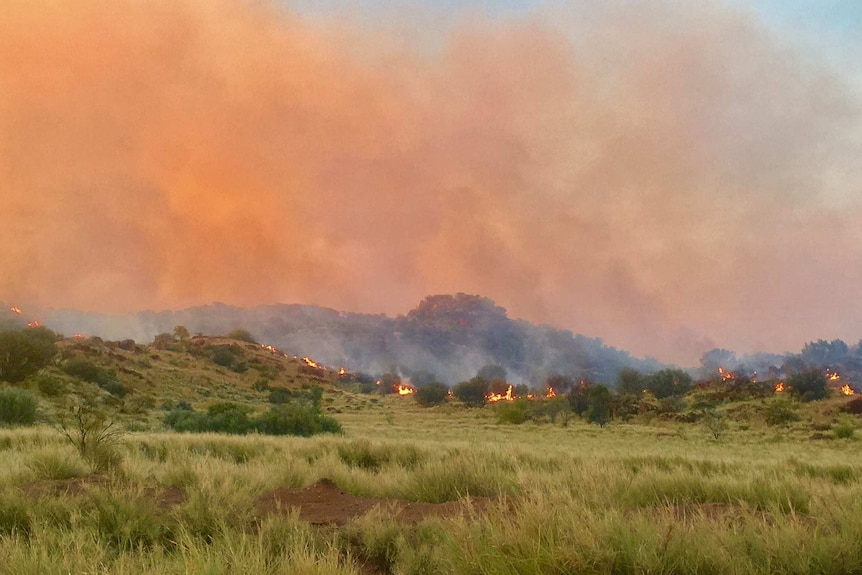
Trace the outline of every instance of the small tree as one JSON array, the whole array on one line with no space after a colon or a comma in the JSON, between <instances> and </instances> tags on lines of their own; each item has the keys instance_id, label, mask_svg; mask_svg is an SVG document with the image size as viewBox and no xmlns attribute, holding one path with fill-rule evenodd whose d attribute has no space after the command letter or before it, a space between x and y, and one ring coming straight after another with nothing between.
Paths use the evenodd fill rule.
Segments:
<instances>
[{"instance_id":1,"label":"small tree","mask_svg":"<svg viewBox=\"0 0 862 575\"><path fill-rule=\"evenodd\" d=\"M20 382L49 364L57 352L56 341L57 335L53 332L44 328L25 328L0 332L0 381L6 381L12 383Z\"/></svg>"},{"instance_id":2,"label":"small tree","mask_svg":"<svg viewBox=\"0 0 862 575\"><path fill-rule=\"evenodd\" d=\"M713 408L707 408L703 413L702 422L707 431L711 434L716 441L719 441L729 427L724 414L719 412Z\"/></svg>"},{"instance_id":3,"label":"small tree","mask_svg":"<svg viewBox=\"0 0 862 575\"><path fill-rule=\"evenodd\" d=\"M176 325L173 331L173 334L177 339L182 340L188 339L190 336L189 330L185 326L181 325Z\"/></svg>"},{"instance_id":4,"label":"small tree","mask_svg":"<svg viewBox=\"0 0 862 575\"><path fill-rule=\"evenodd\" d=\"M414 395L416 402L420 405L427 407L438 405L446 402L448 395L448 388L445 384L438 382L433 382L418 388Z\"/></svg>"},{"instance_id":5,"label":"small tree","mask_svg":"<svg viewBox=\"0 0 862 575\"><path fill-rule=\"evenodd\" d=\"M489 387L488 381L480 377L475 377L470 380L458 383L453 390L453 395L460 400L466 405L470 407L481 407L485 405Z\"/></svg>"},{"instance_id":6,"label":"small tree","mask_svg":"<svg viewBox=\"0 0 862 575\"><path fill-rule=\"evenodd\" d=\"M592 385L588 387L586 392L588 407L586 411L586 419L592 423L597 423L600 427L604 427L610 419L610 413L611 395L609 389L602 385Z\"/></svg>"},{"instance_id":7,"label":"small tree","mask_svg":"<svg viewBox=\"0 0 862 575\"><path fill-rule=\"evenodd\" d=\"M123 433L116 423L107 407L101 403L95 394L86 394L81 396L70 398L58 413L56 419L56 427L60 434L74 446L85 461L96 471L106 471L117 467L122 460L116 449Z\"/></svg>"},{"instance_id":8,"label":"small tree","mask_svg":"<svg viewBox=\"0 0 862 575\"><path fill-rule=\"evenodd\" d=\"M0 391L0 423L11 425L31 425L35 422L37 409L37 401L30 392L22 389L11 388Z\"/></svg>"},{"instance_id":9,"label":"small tree","mask_svg":"<svg viewBox=\"0 0 862 575\"><path fill-rule=\"evenodd\" d=\"M796 396L803 402L806 402L825 398L827 394L827 387L828 381L822 369L816 368L811 368L794 373L789 377L788 382L792 392Z\"/></svg>"},{"instance_id":10,"label":"small tree","mask_svg":"<svg viewBox=\"0 0 862 575\"><path fill-rule=\"evenodd\" d=\"M248 330L239 328L232 330L226 334L227 338L243 341L250 343L258 343L254 337Z\"/></svg>"}]
</instances>

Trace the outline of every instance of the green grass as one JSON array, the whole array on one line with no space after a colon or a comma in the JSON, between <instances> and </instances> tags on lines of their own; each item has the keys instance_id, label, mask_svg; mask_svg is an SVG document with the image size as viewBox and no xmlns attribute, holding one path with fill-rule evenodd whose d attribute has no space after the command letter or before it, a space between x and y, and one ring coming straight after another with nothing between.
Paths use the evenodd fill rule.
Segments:
<instances>
[{"instance_id":1,"label":"green grass","mask_svg":"<svg viewBox=\"0 0 862 575\"><path fill-rule=\"evenodd\" d=\"M823 574L862 573L862 513L862 463L854 440L814 441L805 428L731 427L719 442L700 426L674 427L614 423L603 429L575 419L566 427L528 422L517 426L498 424L493 410L468 410L449 405L420 410L411 401L392 397L337 415L345 435L307 438L140 432L127 434L120 445L121 465L94 478L76 451L48 427L0 431L4 464L0 469L0 556L4 557L3 573L235 574L334 574L389 573L541 574L750 573ZM416 524L402 524L385 504L344 527L318 527L302 522L297 514L261 515L255 501L276 488L309 486L325 477L356 496L435 503L471 496L489 498L479 511L448 517L430 517ZM159 503L159 493L178 488L185 497L170 505ZM52 487L74 480L81 486L67 492Z\"/></svg>"}]
</instances>

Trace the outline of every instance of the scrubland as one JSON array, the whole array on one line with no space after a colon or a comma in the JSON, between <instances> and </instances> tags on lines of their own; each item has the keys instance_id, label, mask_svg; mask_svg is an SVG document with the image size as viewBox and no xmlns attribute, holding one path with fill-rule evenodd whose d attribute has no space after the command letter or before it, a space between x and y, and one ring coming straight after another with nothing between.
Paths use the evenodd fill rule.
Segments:
<instances>
[{"instance_id":1,"label":"scrubland","mask_svg":"<svg viewBox=\"0 0 862 575\"><path fill-rule=\"evenodd\" d=\"M0 572L12 574L330 574L393 573L403 574L696 573L862 573L862 459L854 439L816 440L803 428L732 425L718 441L701 426L614 423L603 428L573 418L567 426L530 423L518 426L498 424L491 409L417 408L409 400L390 396L371 409L338 409L344 433L310 438L127 432L115 447L120 456L114 468L96 473L51 427L0 430ZM376 501L371 511L339 521L308 523L296 508L262 504L275 489L310 487L325 478L344 492ZM469 497L459 511L406 521L397 514L396 501L440 503Z\"/></svg>"}]
</instances>

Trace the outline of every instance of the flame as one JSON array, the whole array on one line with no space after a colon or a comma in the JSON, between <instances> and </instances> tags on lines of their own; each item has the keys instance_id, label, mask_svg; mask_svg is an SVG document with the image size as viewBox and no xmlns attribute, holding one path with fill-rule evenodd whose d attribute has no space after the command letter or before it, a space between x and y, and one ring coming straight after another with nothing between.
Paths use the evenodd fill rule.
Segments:
<instances>
[{"instance_id":1,"label":"flame","mask_svg":"<svg viewBox=\"0 0 862 575\"><path fill-rule=\"evenodd\" d=\"M723 381L731 380L732 379L736 379L736 376L734 372L724 370L722 367L719 367L718 370L720 376Z\"/></svg>"},{"instance_id":2,"label":"flame","mask_svg":"<svg viewBox=\"0 0 862 575\"><path fill-rule=\"evenodd\" d=\"M32 328L38 328L42 326L41 322L38 320L34 320L28 323L27 322L27 327Z\"/></svg>"},{"instance_id":3,"label":"flame","mask_svg":"<svg viewBox=\"0 0 862 575\"><path fill-rule=\"evenodd\" d=\"M23 312L20 307L14 306L10 308L10 312L11 311L19 315L23 313Z\"/></svg>"},{"instance_id":4,"label":"flame","mask_svg":"<svg viewBox=\"0 0 862 575\"><path fill-rule=\"evenodd\" d=\"M319 369L326 370L326 367L310 358L306 356L304 356L300 359L304 362L310 367Z\"/></svg>"},{"instance_id":5,"label":"flame","mask_svg":"<svg viewBox=\"0 0 862 575\"><path fill-rule=\"evenodd\" d=\"M400 384L396 384L394 387L398 394L402 396L409 395L415 393L416 389L408 385Z\"/></svg>"},{"instance_id":6,"label":"flame","mask_svg":"<svg viewBox=\"0 0 862 575\"><path fill-rule=\"evenodd\" d=\"M548 386L548 391L546 396L547 398L551 398L556 397L557 394L553 388L554 387Z\"/></svg>"},{"instance_id":7,"label":"flame","mask_svg":"<svg viewBox=\"0 0 862 575\"><path fill-rule=\"evenodd\" d=\"M76 333L77 334L73 334L72 338L81 340L84 339L89 339L89 336L84 334Z\"/></svg>"},{"instance_id":8,"label":"flame","mask_svg":"<svg viewBox=\"0 0 862 575\"><path fill-rule=\"evenodd\" d=\"M826 374L827 379L831 381L836 381L840 379L840 375L836 372L831 372L827 371Z\"/></svg>"},{"instance_id":9,"label":"flame","mask_svg":"<svg viewBox=\"0 0 862 575\"><path fill-rule=\"evenodd\" d=\"M505 394L493 393L489 394L486 398L488 402L509 401L514 401L513 390L513 386L509 385Z\"/></svg>"},{"instance_id":10,"label":"flame","mask_svg":"<svg viewBox=\"0 0 862 575\"><path fill-rule=\"evenodd\" d=\"M846 384L841 387L840 391L841 391L842 395L846 396L850 396L855 395L855 391L850 385Z\"/></svg>"},{"instance_id":11,"label":"flame","mask_svg":"<svg viewBox=\"0 0 862 575\"><path fill-rule=\"evenodd\" d=\"M340 377L344 377L346 374L347 376L347 370L342 366L338 371L339 378Z\"/></svg>"},{"instance_id":12,"label":"flame","mask_svg":"<svg viewBox=\"0 0 862 575\"><path fill-rule=\"evenodd\" d=\"M775 385L774 389L775 393L780 393L785 391L785 386L784 382L779 382Z\"/></svg>"}]
</instances>

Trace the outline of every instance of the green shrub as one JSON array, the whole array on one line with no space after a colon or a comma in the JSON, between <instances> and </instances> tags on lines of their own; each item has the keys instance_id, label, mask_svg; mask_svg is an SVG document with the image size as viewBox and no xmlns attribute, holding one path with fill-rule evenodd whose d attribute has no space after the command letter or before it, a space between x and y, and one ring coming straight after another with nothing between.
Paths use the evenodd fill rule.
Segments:
<instances>
[{"instance_id":1,"label":"green shrub","mask_svg":"<svg viewBox=\"0 0 862 575\"><path fill-rule=\"evenodd\" d=\"M519 425L531 419L529 402L525 399L518 399L514 401L501 401L496 404L494 408L498 423Z\"/></svg>"},{"instance_id":2,"label":"green shrub","mask_svg":"<svg viewBox=\"0 0 862 575\"><path fill-rule=\"evenodd\" d=\"M489 388L489 382L481 377L475 377L470 380L461 382L455 385L453 391L453 395L469 407L481 407L485 405Z\"/></svg>"},{"instance_id":3,"label":"green shrub","mask_svg":"<svg viewBox=\"0 0 862 575\"><path fill-rule=\"evenodd\" d=\"M75 357L67 361L62 365L62 369L65 373L91 383L101 383L105 378L104 370L89 360Z\"/></svg>"},{"instance_id":4,"label":"green shrub","mask_svg":"<svg viewBox=\"0 0 862 575\"><path fill-rule=\"evenodd\" d=\"M439 405L446 402L449 390L445 384L438 382L433 382L418 388L414 395L416 402L420 405L428 407L429 406Z\"/></svg>"},{"instance_id":5,"label":"green shrub","mask_svg":"<svg viewBox=\"0 0 862 575\"><path fill-rule=\"evenodd\" d=\"M256 344L257 342L253 335L247 330L241 328L237 328L229 332L226 336L228 338L247 342Z\"/></svg>"},{"instance_id":6,"label":"green shrub","mask_svg":"<svg viewBox=\"0 0 862 575\"><path fill-rule=\"evenodd\" d=\"M230 368L233 366L236 361L236 357L227 347L219 347L212 353L212 361L216 364L223 367Z\"/></svg>"},{"instance_id":7,"label":"green shrub","mask_svg":"<svg viewBox=\"0 0 862 575\"><path fill-rule=\"evenodd\" d=\"M47 365L57 353L56 343L57 335L46 328L23 329L0 331L0 350L4 350L0 357L0 381L15 383L25 379Z\"/></svg>"},{"instance_id":8,"label":"green shrub","mask_svg":"<svg viewBox=\"0 0 862 575\"><path fill-rule=\"evenodd\" d=\"M11 425L31 425L35 422L37 409L37 401L29 391L13 388L0 391L0 423Z\"/></svg>"},{"instance_id":9,"label":"green shrub","mask_svg":"<svg viewBox=\"0 0 862 575\"><path fill-rule=\"evenodd\" d=\"M764 410L765 421L769 426L782 425L799 420L798 407L788 399L780 398L770 401Z\"/></svg>"},{"instance_id":10,"label":"green shrub","mask_svg":"<svg viewBox=\"0 0 862 575\"><path fill-rule=\"evenodd\" d=\"M35 383L37 388L42 395L50 397L54 397L62 395L66 390L66 386L64 382L54 377L47 375L41 375L35 378Z\"/></svg>"},{"instance_id":11,"label":"green shrub","mask_svg":"<svg viewBox=\"0 0 862 575\"><path fill-rule=\"evenodd\" d=\"M258 417L253 424L255 429L261 433L269 435L290 435L309 436L319 433L341 433L341 426L334 418L323 415L319 410L307 405L295 404L274 406L267 412Z\"/></svg>"},{"instance_id":12,"label":"green shrub","mask_svg":"<svg viewBox=\"0 0 862 575\"><path fill-rule=\"evenodd\" d=\"M856 426L856 419L852 416L842 415L836 423L832 425L832 431L834 436L839 439L851 439L854 437Z\"/></svg>"}]
</instances>

